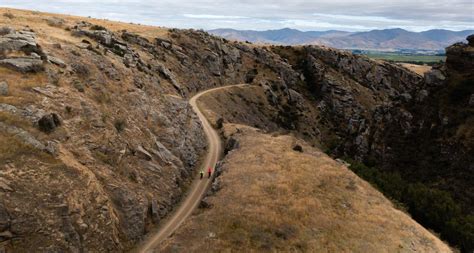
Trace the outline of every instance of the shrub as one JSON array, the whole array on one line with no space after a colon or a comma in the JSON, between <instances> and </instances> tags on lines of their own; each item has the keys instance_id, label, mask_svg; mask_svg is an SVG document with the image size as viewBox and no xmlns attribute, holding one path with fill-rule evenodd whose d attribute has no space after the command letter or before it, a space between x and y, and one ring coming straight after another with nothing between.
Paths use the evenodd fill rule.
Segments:
<instances>
[{"instance_id":1,"label":"shrub","mask_svg":"<svg viewBox=\"0 0 474 253\"><path fill-rule=\"evenodd\" d=\"M125 129L126 125L126 121L123 119L116 119L114 122L114 126L119 133L123 131Z\"/></svg>"},{"instance_id":2,"label":"shrub","mask_svg":"<svg viewBox=\"0 0 474 253\"><path fill-rule=\"evenodd\" d=\"M14 19L15 17L12 13L8 12L7 12L3 14L3 16L9 18L10 19Z\"/></svg>"},{"instance_id":3,"label":"shrub","mask_svg":"<svg viewBox=\"0 0 474 253\"><path fill-rule=\"evenodd\" d=\"M90 28L90 30L106 30L106 28L102 26L98 25L92 25Z\"/></svg>"},{"instance_id":4,"label":"shrub","mask_svg":"<svg viewBox=\"0 0 474 253\"><path fill-rule=\"evenodd\" d=\"M433 188L421 183L410 183L402 178L399 173L380 170L374 167L370 167L355 161L350 161L351 165L350 168L358 175L372 184L388 197L406 206L412 217L423 225L432 229L439 233L443 239L447 240L452 244L460 247L463 252L471 252L474 248L474 216L463 214L460 206L454 200L449 192Z\"/></svg>"},{"instance_id":5,"label":"shrub","mask_svg":"<svg viewBox=\"0 0 474 253\"><path fill-rule=\"evenodd\" d=\"M86 65L79 63L73 63L71 66L74 72L78 75L84 77L86 77L90 75L90 71Z\"/></svg>"}]
</instances>

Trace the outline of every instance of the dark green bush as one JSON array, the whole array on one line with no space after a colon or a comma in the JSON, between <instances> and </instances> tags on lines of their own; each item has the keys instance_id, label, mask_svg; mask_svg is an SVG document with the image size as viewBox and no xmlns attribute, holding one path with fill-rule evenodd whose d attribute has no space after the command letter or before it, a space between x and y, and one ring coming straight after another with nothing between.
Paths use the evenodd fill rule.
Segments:
<instances>
[{"instance_id":1,"label":"dark green bush","mask_svg":"<svg viewBox=\"0 0 474 253\"><path fill-rule=\"evenodd\" d=\"M359 176L372 184L388 197L403 204L414 219L423 225L439 233L443 239L447 240L449 243L458 247L464 252L472 252L474 249L474 216L463 213L460 206L454 201L449 192L434 188L422 183L410 183L402 178L399 173L380 170L374 167L369 167L361 163L351 161L350 169L354 171Z\"/></svg>"}]
</instances>

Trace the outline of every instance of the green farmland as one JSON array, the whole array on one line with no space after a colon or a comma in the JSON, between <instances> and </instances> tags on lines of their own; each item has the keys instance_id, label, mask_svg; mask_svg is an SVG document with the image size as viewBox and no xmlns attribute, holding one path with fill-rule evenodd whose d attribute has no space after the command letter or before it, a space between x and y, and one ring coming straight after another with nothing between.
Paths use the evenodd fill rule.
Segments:
<instances>
[{"instance_id":1,"label":"green farmland","mask_svg":"<svg viewBox=\"0 0 474 253\"><path fill-rule=\"evenodd\" d=\"M367 54L364 54L370 58L383 60L395 62L414 63L415 64L432 64L440 62L444 62L446 58L445 56L429 55L412 55L390 54L382 54L371 53Z\"/></svg>"}]
</instances>

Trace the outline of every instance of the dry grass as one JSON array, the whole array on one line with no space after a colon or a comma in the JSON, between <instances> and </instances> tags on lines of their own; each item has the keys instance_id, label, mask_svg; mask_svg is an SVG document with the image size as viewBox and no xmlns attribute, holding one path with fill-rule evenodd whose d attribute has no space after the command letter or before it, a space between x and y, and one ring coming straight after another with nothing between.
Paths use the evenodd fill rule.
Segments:
<instances>
[{"instance_id":1,"label":"dry grass","mask_svg":"<svg viewBox=\"0 0 474 253\"><path fill-rule=\"evenodd\" d=\"M136 33L140 33L140 35L149 39L152 39L156 37L166 37L168 32L167 28L152 26L132 24L123 22L111 21L102 19L88 18L68 15L47 13L24 10L20 10L7 8L0 8L0 25L7 25L18 28L23 26L23 24L35 24L35 29L42 34L46 34L62 40L73 42L72 40L80 41L79 39L71 36L69 32L65 31L63 27L71 26L80 21L87 21L97 25L103 26L113 31L118 31L125 30ZM51 18L55 18L64 19L65 21L64 25L59 27L49 25ZM2 14L9 13L15 17L12 19L7 17Z\"/></svg>"},{"instance_id":2,"label":"dry grass","mask_svg":"<svg viewBox=\"0 0 474 253\"><path fill-rule=\"evenodd\" d=\"M450 252L449 248L438 239L402 212L398 210L381 194L342 165L333 160L320 151L303 144L303 153L293 151L292 147L299 141L289 136L281 136L273 137L240 125L225 125L226 133L236 133L238 127L240 133L236 135L240 142L240 148L226 157L224 167L224 173L220 178L222 189L206 200L212 205L212 209L201 209L161 248L166 252L185 249L189 252L240 252L244 249L249 252L411 252L415 250L423 252Z\"/></svg>"},{"instance_id":3,"label":"dry grass","mask_svg":"<svg viewBox=\"0 0 474 253\"><path fill-rule=\"evenodd\" d=\"M6 68L0 68L0 81L6 81L9 85L9 96L0 96L0 103L5 103L15 105L24 105L32 103L36 101L32 95L31 88L36 87L41 87L45 86L47 82L47 78L44 73L30 74L21 75L14 71Z\"/></svg>"},{"instance_id":4,"label":"dry grass","mask_svg":"<svg viewBox=\"0 0 474 253\"><path fill-rule=\"evenodd\" d=\"M426 73L430 71L432 67L427 65L420 65L405 63L401 63L400 65L422 76Z\"/></svg>"},{"instance_id":5,"label":"dry grass","mask_svg":"<svg viewBox=\"0 0 474 253\"><path fill-rule=\"evenodd\" d=\"M58 163L56 159L50 155L42 151L38 150L31 146L25 143L14 136L0 132L0 143L3 145L0 145L0 167L6 164L11 163L18 167L22 167L30 161L32 160L45 162L46 163L51 164Z\"/></svg>"}]
</instances>

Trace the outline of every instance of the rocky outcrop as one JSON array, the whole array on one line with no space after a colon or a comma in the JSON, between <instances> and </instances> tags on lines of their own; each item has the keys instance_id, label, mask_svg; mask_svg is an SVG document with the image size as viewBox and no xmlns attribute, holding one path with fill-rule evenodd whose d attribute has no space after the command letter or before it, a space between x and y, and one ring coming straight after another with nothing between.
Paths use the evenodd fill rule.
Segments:
<instances>
[{"instance_id":1,"label":"rocky outcrop","mask_svg":"<svg viewBox=\"0 0 474 253\"><path fill-rule=\"evenodd\" d=\"M1 59L0 60L0 66L8 67L9 68L18 71L22 73L34 72L38 72L44 70L43 63L43 61L39 59L30 57L25 57L21 58Z\"/></svg>"},{"instance_id":2,"label":"rocky outcrop","mask_svg":"<svg viewBox=\"0 0 474 253\"><path fill-rule=\"evenodd\" d=\"M0 34L0 65L23 73L34 72L38 72L44 70L43 63L43 59L46 57L41 48L36 42L35 32L23 30L21 31L16 31L10 28L2 28L2 32ZM18 53L21 53L25 56L17 56ZM15 56L10 56L13 52Z\"/></svg>"}]
</instances>

